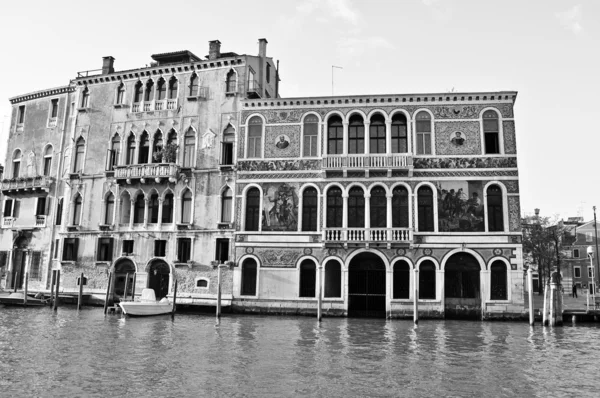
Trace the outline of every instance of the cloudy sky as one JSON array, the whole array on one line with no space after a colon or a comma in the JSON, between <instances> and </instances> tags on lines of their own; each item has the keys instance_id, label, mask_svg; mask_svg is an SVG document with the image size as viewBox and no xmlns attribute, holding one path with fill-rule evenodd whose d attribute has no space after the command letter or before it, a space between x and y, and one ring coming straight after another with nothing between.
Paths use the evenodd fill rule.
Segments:
<instances>
[{"instance_id":1,"label":"cloudy sky","mask_svg":"<svg viewBox=\"0 0 600 398\"><path fill-rule=\"evenodd\" d=\"M3 2L0 6L0 77L0 129L6 134L10 109L8 98L33 91L64 85L80 71L101 68L101 56L114 55L116 70L138 68L150 63L150 54L187 49L202 57L208 53L208 40L220 39L223 51L258 54L257 38L268 38L268 55L280 60L281 96L332 95L332 64L344 68L335 70L333 89L336 95L365 94L424 93L515 90L519 92L515 108L522 211L530 214L536 206L546 215L592 217L592 205L600 205L600 181L596 166L599 155L600 131L598 124L600 96L600 2L596 0L514 0L496 1L472 0L384 0L212 1L115 1L89 2L71 0ZM0 142L0 158L5 152L4 137Z\"/></svg>"}]
</instances>

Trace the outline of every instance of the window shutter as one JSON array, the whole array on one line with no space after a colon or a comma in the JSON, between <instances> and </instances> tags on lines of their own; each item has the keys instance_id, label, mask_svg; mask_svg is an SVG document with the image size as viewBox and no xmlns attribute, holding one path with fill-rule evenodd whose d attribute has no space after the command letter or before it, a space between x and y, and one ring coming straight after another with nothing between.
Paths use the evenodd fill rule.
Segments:
<instances>
[{"instance_id":1,"label":"window shutter","mask_svg":"<svg viewBox=\"0 0 600 398\"><path fill-rule=\"evenodd\" d=\"M19 217L20 209L20 200L15 200L12 214L13 217L17 218Z\"/></svg>"},{"instance_id":2,"label":"window shutter","mask_svg":"<svg viewBox=\"0 0 600 398\"><path fill-rule=\"evenodd\" d=\"M74 238L73 245L73 256L72 261L77 261L78 253L78 248L79 238Z\"/></svg>"},{"instance_id":3,"label":"window shutter","mask_svg":"<svg viewBox=\"0 0 600 398\"><path fill-rule=\"evenodd\" d=\"M47 197L46 200L46 208L44 213L46 216L50 215L52 206L51 207L52 202L52 198Z\"/></svg>"},{"instance_id":4,"label":"window shutter","mask_svg":"<svg viewBox=\"0 0 600 398\"><path fill-rule=\"evenodd\" d=\"M108 261L112 261L113 259L113 249L114 239L112 238L109 239L108 254Z\"/></svg>"}]
</instances>

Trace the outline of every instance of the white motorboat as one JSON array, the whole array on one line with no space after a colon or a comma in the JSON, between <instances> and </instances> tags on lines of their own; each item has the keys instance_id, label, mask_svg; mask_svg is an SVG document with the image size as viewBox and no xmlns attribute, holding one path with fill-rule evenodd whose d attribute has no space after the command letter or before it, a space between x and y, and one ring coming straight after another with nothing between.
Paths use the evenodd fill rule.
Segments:
<instances>
[{"instance_id":1,"label":"white motorboat","mask_svg":"<svg viewBox=\"0 0 600 398\"><path fill-rule=\"evenodd\" d=\"M119 303L119 305L122 309L124 314L132 316L147 316L167 314L171 313L173 308L172 304L168 300L167 298L164 298L159 301L156 300L154 289L144 288L141 297L140 301L124 301Z\"/></svg>"},{"instance_id":2,"label":"white motorboat","mask_svg":"<svg viewBox=\"0 0 600 398\"><path fill-rule=\"evenodd\" d=\"M27 295L27 300L25 303L25 294L21 292L14 292L7 296L0 296L0 304L11 306L43 306L47 304L48 300L43 299L40 293L34 297Z\"/></svg>"}]
</instances>

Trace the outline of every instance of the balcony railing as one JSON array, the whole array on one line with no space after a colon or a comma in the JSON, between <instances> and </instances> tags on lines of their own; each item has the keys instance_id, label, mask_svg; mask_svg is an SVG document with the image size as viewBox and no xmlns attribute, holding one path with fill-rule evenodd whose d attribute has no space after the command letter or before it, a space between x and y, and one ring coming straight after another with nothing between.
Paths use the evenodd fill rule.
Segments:
<instances>
[{"instance_id":1,"label":"balcony railing","mask_svg":"<svg viewBox=\"0 0 600 398\"><path fill-rule=\"evenodd\" d=\"M45 215L37 215L36 218L36 227L45 227L46 225L46 220L47 216Z\"/></svg>"},{"instance_id":2,"label":"balcony railing","mask_svg":"<svg viewBox=\"0 0 600 398\"><path fill-rule=\"evenodd\" d=\"M160 111L164 109L165 102L163 101L165 100L161 100L159 101L155 101L155 105L154 109L157 111Z\"/></svg>"},{"instance_id":3,"label":"balcony railing","mask_svg":"<svg viewBox=\"0 0 600 398\"><path fill-rule=\"evenodd\" d=\"M54 127L56 127L57 123L57 117L52 117L48 119L48 121L47 126L51 128Z\"/></svg>"},{"instance_id":4,"label":"balcony railing","mask_svg":"<svg viewBox=\"0 0 600 398\"><path fill-rule=\"evenodd\" d=\"M132 105L132 112L140 112L141 106L141 104L139 103L135 103L133 104Z\"/></svg>"},{"instance_id":5,"label":"balcony railing","mask_svg":"<svg viewBox=\"0 0 600 398\"><path fill-rule=\"evenodd\" d=\"M151 101L149 102L144 102L143 105L143 111L145 112L149 112L153 110L152 107L152 103Z\"/></svg>"},{"instance_id":6,"label":"balcony railing","mask_svg":"<svg viewBox=\"0 0 600 398\"><path fill-rule=\"evenodd\" d=\"M2 228L11 228L14 224L15 218L13 217L3 217L2 224Z\"/></svg>"},{"instance_id":7,"label":"balcony railing","mask_svg":"<svg viewBox=\"0 0 600 398\"><path fill-rule=\"evenodd\" d=\"M114 176L118 179L125 179L127 183L131 183L135 180L140 180L144 183L146 179L154 179L157 183L161 181L161 179L166 178L173 182L175 182L179 173L180 167L175 164L140 164L136 165L115 166L114 171Z\"/></svg>"},{"instance_id":8,"label":"balcony railing","mask_svg":"<svg viewBox=\"0 0 600 398\"><path fill-rule=\"evenodd\" d=\"M262 93L260 84L255 80L248 80L247 94L249 98L261 98Z\"/></svg>"},{"instance_id":9,"label":"balcony railing","mask_svg":"<svg viewBox=\"0 0 600 398\"><path fill-rule=\"evenodd\" d=\"M408 228L325 228L324 233L324 238L325 242L352 243L410 243L412 240L412 230Z\"/></svg>"},{"instance_id":10,"label":"balcony railing","mask_svg":"<svg viewBox=\"0 0 600 398\"><path fill-rule=\"evenodd\" d=\"M325 155L322 162L323 169L407 169L412 168L413 163L411 155L403 154L349 154L347 155Z\"/></svg>"},{"instance_id":11,"label":"balcony railing","mask_svg":"<svg viewBox=\"0 0 600 398\"><path fill-rule=\"evenodd\" d=\"M54 179L48 176L36 176L34 177L22 177L10 179L6 179L2 180L1 185L1 189L3 193L14 192L22 190L26 191L41 190L48 191Z\"/></svg>"},{"instance_id":12,"label":"balcony railing","mask_svg":"<svg viewBox=\"0 0 600 398\"><path fill-rule=\"evenodd\" d=\"M173 110L177 108L177 99L168 99L166 105L167 110Z\"/></svg>"}]
</instances>

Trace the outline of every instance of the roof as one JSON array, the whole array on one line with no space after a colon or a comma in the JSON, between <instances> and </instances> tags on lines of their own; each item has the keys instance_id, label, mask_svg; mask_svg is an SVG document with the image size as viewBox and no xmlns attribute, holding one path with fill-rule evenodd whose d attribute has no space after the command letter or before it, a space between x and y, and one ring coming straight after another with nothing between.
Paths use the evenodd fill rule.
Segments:
<instances>
[{"instance_id":1,"label":"roof","mask_svg":"<svg viewBox=\"0 0 600 398\"><path fill-rule=\"evenodd\" d=\"M64 86L40 90L33 92L16 96L8 99L13 104L29 100L66 93L71 92L75 90L75 86L67 85L69 86Z\"/></svg>"},{"instance_id":2,"label":"roof","mask_svg":"<svg viewBox=\"0 0 600 398\"><path fill-rule=\"evenodd\" d=\"M188 50L179 51L164 53L155 54L151 55L152 59L160 63L183 62L192 62L202 60L200 58Z\"/></svg>"}]
</instances>

